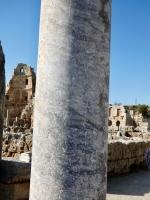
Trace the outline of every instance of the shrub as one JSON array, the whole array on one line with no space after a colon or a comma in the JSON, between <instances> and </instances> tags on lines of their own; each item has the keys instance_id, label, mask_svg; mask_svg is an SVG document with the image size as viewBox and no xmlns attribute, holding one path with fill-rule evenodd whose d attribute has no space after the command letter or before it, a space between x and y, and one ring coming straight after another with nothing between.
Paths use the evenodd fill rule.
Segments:
<instances>
[{"instance_id":1,"label":"shrub","mask_svg":"<svg viewBox=\"0 0 150 200\"><path fill-rule=\"evenodd\" d=\"M148 112L147 108L148 110L148 105L142 104L144 105L138 105L137 111L143 115L143 116L147 116Z\"/></svg>"}]
</instances>

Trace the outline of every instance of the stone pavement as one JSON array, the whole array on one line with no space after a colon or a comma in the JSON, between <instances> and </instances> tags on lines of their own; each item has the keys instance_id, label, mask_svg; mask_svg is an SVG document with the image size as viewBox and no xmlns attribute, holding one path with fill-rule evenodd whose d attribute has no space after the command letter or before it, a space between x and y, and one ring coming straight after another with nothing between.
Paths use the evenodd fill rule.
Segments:
<instances>
[{"instance_id":1,"label":"stone pavement","mask_svg":"<svg viewBox=\"0 0 150 200\"><path fill-rule=\"evenodd\" d=\"M108 178L107 189L107 196L106 200L146 200L150 200L150 171L146 171L138 171L130 174L115 178Z\"/></svg>"}]
</instances>

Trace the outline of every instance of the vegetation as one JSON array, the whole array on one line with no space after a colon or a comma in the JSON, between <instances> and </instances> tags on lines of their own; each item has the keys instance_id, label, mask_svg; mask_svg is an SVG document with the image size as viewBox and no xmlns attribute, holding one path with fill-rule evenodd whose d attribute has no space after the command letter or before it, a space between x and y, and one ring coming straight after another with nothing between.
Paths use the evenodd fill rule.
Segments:
<instances>
[{"instance_id":1,"label":"vegetation","mask_svg":"<svg viewBox=\"0 0 150 200\"><path fill-rule=\"evenodd\" d=\"M122 103L114 102L114 106L118 106L122 105Z\"/></svg>"},{"instance_id":2,"label":"vegetation","mask_svg":"<svg viewBox=\"0 0 150 200\"><path fill-rule=\"evenodd\" d=\"M143 115L143 116L147 116L148 114L148 105L143 104L141 105L139 104L137 108L137 111Z\"/></svg>"}]
</instances>

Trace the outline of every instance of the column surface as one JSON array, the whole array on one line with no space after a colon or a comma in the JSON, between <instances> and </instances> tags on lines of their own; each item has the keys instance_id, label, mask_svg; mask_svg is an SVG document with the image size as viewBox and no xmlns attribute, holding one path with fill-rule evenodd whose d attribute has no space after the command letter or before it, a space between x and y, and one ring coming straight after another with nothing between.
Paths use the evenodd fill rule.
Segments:
<instances>
[{"instance_id":1,"label":"column surface","mask_svg":"<svg viewBox=\"0 0 150 200\"><path fill-rule=\"evenodd\" d=\"M3 125L4 109L4 103L5 87L5 57L3 53L3 50L1 44L1 40L0 43L0 158L1 160L2 148L2 141L3 129Z\"/></svg>"},{"instance_id":2,"label":"column surface","mask_svg":"<svg viewBox=\"0 0 150 200\"><path fill-rule=\"evenodd\" d=\"M59 199L64 200L102 200L106 199L106 178L107 156L107 143L108 103L109 81L110 33L110 18L111 0L42 0L41 9L39 43L38 62L37 79L35 100L34 123L32 164L31 175L30 200L55 200Z\"/></svg>"},{"instance_id":3,"label":"column surface","mask_svg":"<svg viewBox=\"0 0 150 200\"><path fill-rule=\"evenodd\" d=\"M10 115L9 110L7 110L6 123L6 127L10 126L9 125Z\"/></svg>"}]
</instances>

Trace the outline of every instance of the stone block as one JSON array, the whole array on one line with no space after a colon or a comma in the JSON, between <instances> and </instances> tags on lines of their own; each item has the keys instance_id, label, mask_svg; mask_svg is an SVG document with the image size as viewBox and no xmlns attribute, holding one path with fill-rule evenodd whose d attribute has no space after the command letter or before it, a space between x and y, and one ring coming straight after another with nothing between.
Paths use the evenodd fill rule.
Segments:
<instances>
[{"instance_id":1,"label":"stone block","mask_svg":"<svg viewBox=\"0 0 150 200\"><path fill-rule=\"evenodd\" d=\"M30 134L31 132L31 130L29 129L25 129L24 132L26 134Z\"/></svg>"},{"instance_id":2,"label":"stone block","mask_svg":"<svg viewBox=\"0 0 150 200\"><path fill-rule=\"evenodd\" d=\"M142 144L142 155L145 156L146 155L147 145L147 141L144 141Z\"/></svg>"},{"instance_id":3,"label":"stone block","mask_svg":"<svg viewBox=\"0 0 150 200\"><path fill-rule=\"evenodd\" d=\"M147 148L150 148L150 140L148 140L147 143Z\"/></svg>"},{"instance_id":4,"label":"stone block","mask_svg":"<svg viewBox=\"0 0 150 200\"><path fill-rule=\"evenodd\" d=\"M22 183L8 184L4 184L0 183L0 200L28 200L29 198L29 191L30 183L29 181L27 182Z\"/></svg>"},{"instance_id":5,"label":"stone block","mask_svg":"<svg viewBox=\"0 0 150 200\"><path fill-rule=\"evenodd\" d=\"M116 133L112 136L113 140L117 140L121 138L120 137L116 135Z\"/></svg>"},{"instance_id":6,"label":"stone block","mask_svg":"<svg viewBox=\"0 0 150 200\"><path fill-rule=\"evenodd\" d=\"M29 181L30 179L31 164L20 161L19 160L18 158L9 158L5 159L3 158L0 162L0 182L3 183L12 183L16 182Z\"/></svg>"},{"instance_id":7,"label":"stone block","mask_svg":"<svg viewBox=\"0 0 150 200\"><path fill-rule=\"evenodd\" d=\"M127 158L134 158L136 153L136 151L135 142L130 142L128 145L129 150L130 148L130 157Z\"/></svg>"},{"instance_id":8,"label":"stone block","mask_svg":"<svg viewBox=\"0 0 150 200\"><path fill-rule=\"evenodd\" d=\"M129 170L131 171L135 169L135 158L132 158L128 159Z\"/></svg>"},{"instance_id":9,"label":"stone block","mask_svg":"<svg viewBox=\"0 0 150 200\"><path fill-rule=\"evenodd\" d=\"M112 142L111 144L111 141L108 145L108 161L110 161L115 160L115 156L114 147L114 143Z\"/></svg>"},{"instance_id":10,"label":"stone block","mask_svg":"<svg viewBox=\"0 0 150 200\"><path fill-rule=\"evenodd\" d=\"M10 130L10 132L15 133L17 133L20 128L18 127L11 127Z\"/></svg>"},{"instance_id":11,"label":"stone block","mask_svg":"<svg viewBox=\"0 0 150 200\"><path fill-rule=\"evenodd\" d=\"M31 162L32 157L32 153L30 152L25 152L27 153L22 153L19 158L20 161L29 162Z\"/></svg>"},{"instance_id":12,"label":"stone block","mask_svg":"<svg viewBox=\"0 0 150 200\"><path fill-rule=\"evenodd\" d=\"M150 139L150 134L148 133L143 133L143 139Z\"/></svg>"},{"instance_id":13,"label":"stone block","mask_svg":"<svg viewBox=\"0 0 150 200\"><path fill-rule=\"evenodd\" d=\"M141 157L136 157L135 160L135 164L137 167L137 169L139 165L140 166L141 161Z\"/></svg>"},{"instance_id":14,"label":"stone block","mask_svg":"<svg viewBox=\"0 0 150 200\"><path fill-rule=\"evenodd\" d=\"M131 149L129 148L130 144L131 143L123 143L122 146L122 156L123 154L122 158L124 159L131 158Z\"/></svg>"},{"instance_id":15,"label":"stone block","mask_svg":"<svg viewBox=\"0 0 150 200\"><path fill-rule=\"evenodd\" d=\"M109 162L108 163L107 169L107 173L111 174L109 173L114 173L115 166L115 162L113 161Z\"/></svg>"},{"instance_id":16,"label":"stone block","mask_svg":"<svg viewBox=\"0 0 150 200\"><path fill-rule=\"evenodd\" d=\"M118 141L115 143L114 144L114 148L115 156L115 160L121 160L122 158L122 143Z\"/></svg>"},{"instance_id":17,"label":"stone block","mask_svg":"<svg viewBox=\"0 0 150 200\"><path fill-rule=\"evenodd\" d=\"M135 151L135 157L138 157L142 155L142 146L141 148L142 144L142 141L139 141L135 143L135 149L136 153Z\"/></svg>"},{"instance_id":18,"label":"stone block","mask_svg":"<svg viewBox=\"0 0 150 200\"><path fill-rule=\"evenodd\" d=\"M129 166L128 159L123 159L125 160L119 160L115 162L115 175L118 175L123 174L129 172Z\"/></svg>"}]
</instances>

